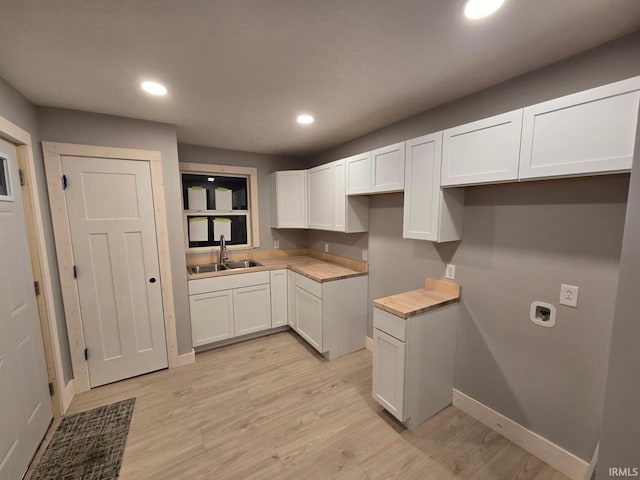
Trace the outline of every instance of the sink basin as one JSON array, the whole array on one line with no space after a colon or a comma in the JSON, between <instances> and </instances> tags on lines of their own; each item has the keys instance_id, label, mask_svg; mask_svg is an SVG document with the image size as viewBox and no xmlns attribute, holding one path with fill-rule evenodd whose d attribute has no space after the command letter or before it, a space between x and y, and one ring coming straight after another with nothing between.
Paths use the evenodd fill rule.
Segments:
<instances>
[{"instance_id":1,"label":"sink basin","mask_svg":"<svg viewBox=\"0 0 640 480\"><path fill-rule=\"evenodd\" d=\"M239 261L227 262L224 266L230 269L250 268L262 266L262 264L258 262L251 260L247 260L243 261Z\"/></svg>"},{"instance_id":2,"label":"sink basin","mask_svg":"<svg viewBox=\"0 0 640 480\"><path fill-rule=\"evenodd\" d=\"M194 274L206 273L222 271L227 270L227 266L220 264L208 264L204 265L196 265L188 267L189 273Z\"/></svg>"}]
</instances>

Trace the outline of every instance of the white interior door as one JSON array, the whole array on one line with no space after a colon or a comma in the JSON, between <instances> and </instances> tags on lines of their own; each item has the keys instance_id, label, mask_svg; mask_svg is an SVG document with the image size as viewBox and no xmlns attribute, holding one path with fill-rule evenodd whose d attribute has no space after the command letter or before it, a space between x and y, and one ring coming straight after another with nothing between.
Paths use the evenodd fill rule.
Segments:
<instances>
[{"instance_id":1,"label":"white interior door","mask_svg":"<svg viewBox=\"0 0 640 480\"><path fill-rule=\"evenodd\" d=\"M85 344L87 351L90 385L93 387L168 367L153 199L149 163L144 161L63 156L62 167L67 185L65 192Z\"/></svg>"},{"instance_id":2,"label":"white interior door","mask_svg":"<svg viewBox=\"0 0 640 480\"><path fill-rule=\"evenodd\" d=\"M0 342L0 480L13 480L22 478L48 427L52 416L43 346L35 295L17 171L17 159L15 146L0 139Z\"/></svg>"}]
</instances>

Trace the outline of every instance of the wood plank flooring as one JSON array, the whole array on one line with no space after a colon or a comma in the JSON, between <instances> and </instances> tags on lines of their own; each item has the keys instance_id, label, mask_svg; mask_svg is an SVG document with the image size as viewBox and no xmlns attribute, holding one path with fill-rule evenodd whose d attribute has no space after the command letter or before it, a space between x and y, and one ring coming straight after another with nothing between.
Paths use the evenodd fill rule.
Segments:
<instances>
[{"instance_id":1,"label":"wood plank flooring","mask_svg":"<svg viewBox=\"0 0 640 480\"><path fill-rule=\"evenodd\" d=\"M318 355L292 332L284 332L196 355L196 364L155 373L97 388L74 397L69 414L133 396L137 398L120 476L121 480L230 479L246 480L315 479L355 480L412 479L428 480L469 479L567 480L565 476L454 407L449 407L410 433L371 399L372 354L364 350L329 362Z\"/></svg>"}]
</instances>

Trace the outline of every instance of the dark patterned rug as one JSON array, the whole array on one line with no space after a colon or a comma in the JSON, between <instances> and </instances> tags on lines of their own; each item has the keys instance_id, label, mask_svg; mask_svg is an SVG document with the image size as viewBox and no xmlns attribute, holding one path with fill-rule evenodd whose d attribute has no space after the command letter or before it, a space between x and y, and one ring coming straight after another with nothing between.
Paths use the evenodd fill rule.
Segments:
<instances>
[{"instance_id":1,"label":"dark patterned rug","mask_svg":"<svg viewBox=\"0 0 640 480\"><path fill-rule=\"evenodd\" d=\"M68 416L63 418L30 480L114 480L118 477L135 402L135 397L125 400Z\"/></svg>"}]
</instances>

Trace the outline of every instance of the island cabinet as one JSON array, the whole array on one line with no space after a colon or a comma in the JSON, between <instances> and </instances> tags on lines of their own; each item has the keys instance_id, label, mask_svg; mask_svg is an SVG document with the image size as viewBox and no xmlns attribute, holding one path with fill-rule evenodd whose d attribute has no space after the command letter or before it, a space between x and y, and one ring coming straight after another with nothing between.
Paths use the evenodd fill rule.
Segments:
<instances>
[{"instance_id":1,"label":"island cabinet","mask_svg":"<svg viewBox=\"0 0 640 480\"><path fill-rule=\"evenodd\" d=\"M391 414L411 430L452 403L457 329L459 312L459 288L455 285L451 294L427 288L399 295L409 295L413 305L422 303L417 309L412 306L413 311L397 311L391 308L395 314L382 309L394 304L393 296L374 301L373 366L373 381L372 390L373 398Z\"/></svg>"},{"instance_id":2,"label":"island cabinet","mask_svg":"<svg viewBox=\"0 0 640 480\"><path fill-rule=\"evenodd\" d=\"M289 297L290 312L293 311L293 324L290 313L290 326L318 352L331 359L365 348L367 309L367 276L359 276L323 282L318 282L298 273L293 274L289 279L289 291L293 293L293 300Z\"/></svg>"},{"instance_id":3,"label":"island cabinet","mask_svg":"<svg viewBox=\"0 0 640 480\"><path fill-rule=\"evenodd\" d=\"M630 171L633 157L640 96L640 76L555 99L525 108L524 114L519 176L520 180Z\"/></svg>"}]
</instances>

